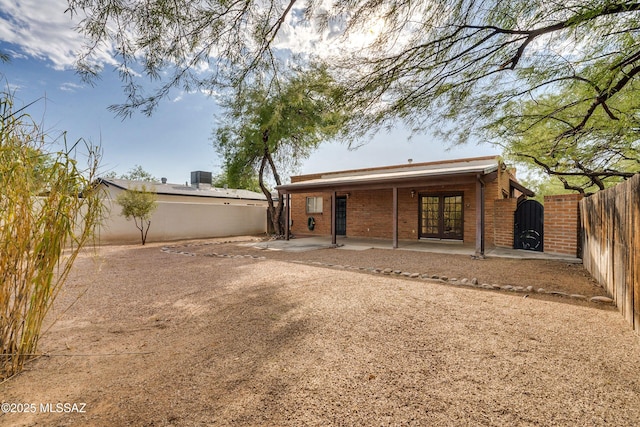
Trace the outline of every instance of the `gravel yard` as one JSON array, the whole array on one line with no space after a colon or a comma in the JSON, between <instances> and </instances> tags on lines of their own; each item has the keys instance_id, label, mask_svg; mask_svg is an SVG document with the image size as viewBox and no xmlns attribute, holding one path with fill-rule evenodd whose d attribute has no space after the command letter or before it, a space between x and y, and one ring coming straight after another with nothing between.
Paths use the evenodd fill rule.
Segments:
<instances>
[{"instance_id":1,"label":"gravel yard","mask_svg":"<svg viewBox=\"0 0 640 427\"><path fill-rule=\"evenodd\" d=\"M491 425L603 425L630 426L640 424L640 339L612 306L561 294L605 295L580 266L550 261L524 261L500 259L473 260L464 256L385 250L352 251L328 249L299 253L266 251L231 243L199 241L162 250L162 245L102 247L81 256L49 319L59 318L40 342L42 356L29 363L24 372L0 385L0 399L3 403L28 404L28 413L0 413L0 425L113 426L252 426ZM496 284L557 290L563 294L478 289L444 282L372 272L366 268L388 269ZM84 404L76 410L53 412L56 403Z\"/></svg>"}]
</instances>

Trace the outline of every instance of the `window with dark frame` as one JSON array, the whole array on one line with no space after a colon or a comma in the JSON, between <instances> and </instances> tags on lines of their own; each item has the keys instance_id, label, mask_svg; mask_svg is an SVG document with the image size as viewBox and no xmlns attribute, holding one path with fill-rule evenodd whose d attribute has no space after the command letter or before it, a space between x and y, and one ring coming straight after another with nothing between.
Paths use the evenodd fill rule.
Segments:
<instances>
[{"instance_id":1,"label":"window with dark frame","mask_svg":"<svg viewBox=\"0 0 640 427\"><path fill-rule=\"evenodd\" d=\"M322 213L323 211L323 198L321 197L307 197L306 200L306 213L309 214L315 214Z\"/></svg>"}]
</instances>

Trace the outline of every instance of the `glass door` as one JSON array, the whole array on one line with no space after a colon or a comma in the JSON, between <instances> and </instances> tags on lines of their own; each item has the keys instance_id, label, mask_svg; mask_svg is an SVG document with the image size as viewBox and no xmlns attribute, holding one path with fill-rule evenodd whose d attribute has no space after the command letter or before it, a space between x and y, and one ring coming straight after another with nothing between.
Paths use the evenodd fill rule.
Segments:
<instances>
[{"instance_id":1,"label":"glass door","mask_svg":"<svg viewBox=\"0 0 640 427\"><path fill-rule=\"evenodd\" d=\"M419 216L420 220L419 237L424 238L456 239L463 240L463 198L462 194L438 194L436 195L420 195L419 211Z\"/></svg>"}]
</instances>

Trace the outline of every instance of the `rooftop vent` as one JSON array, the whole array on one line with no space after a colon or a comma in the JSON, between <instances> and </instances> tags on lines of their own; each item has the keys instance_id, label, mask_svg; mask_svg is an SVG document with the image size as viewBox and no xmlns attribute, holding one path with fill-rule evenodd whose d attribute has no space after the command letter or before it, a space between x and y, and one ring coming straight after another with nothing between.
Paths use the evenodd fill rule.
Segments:
<instances>
[{"instance_id":1,"label":"rooftop vent","mask_svg":"<svg viewBox=\"0 0 640 427\"><path fill-rule=\"evenodd\" d=\"M212 173L204 171L191 171L191 186L200 189L210 189L212 185Z\"/></svg>"},{"instance_id":2,"label":"rooftop vent","mask_svg":"<svg viewBox=\"0 0 640 427\"><path fill-rule=\"evenodd\" d=\"M167 178L163 177L161 179L162 184L166 184L167 182Z\"/></svg>"}]
</instances>

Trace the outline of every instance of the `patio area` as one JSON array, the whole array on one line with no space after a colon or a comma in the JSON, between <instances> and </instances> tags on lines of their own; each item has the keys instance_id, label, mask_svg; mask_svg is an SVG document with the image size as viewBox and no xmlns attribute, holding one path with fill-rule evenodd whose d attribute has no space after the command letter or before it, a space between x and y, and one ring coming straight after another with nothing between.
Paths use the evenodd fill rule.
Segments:
<instances>
[{"instance_id":1,"label":"patio area","mask_svg":"<svg viewBox=\"0 0 640 427\"><path fill-rule=\"evenodd\" d=\"M370 249L383 249L403 251L415 251L474 256L476 250L473 244L466 245L461 242L453 241L421 240L399 240L397 249L393 249L393 242L389 239L372 239L338 236L335 248L341 250L354 250L358 251ZM300 252L333 247L330 236L324 237L301 237L288 240L274 240L262 242L253 242L245 245L267 250L276 250L294 252ZM519 259L554 260L572 263L583 263L580 258L570 256L523 250L504 248L490 248L485 251L485 257L493 257Z\"/></svg>"}]
</instances>

